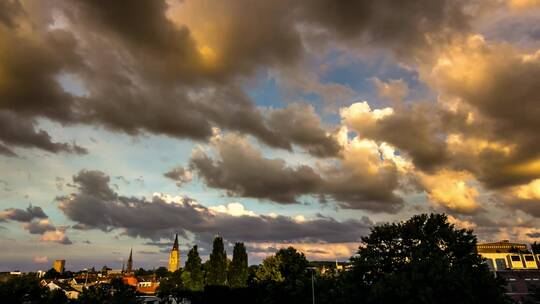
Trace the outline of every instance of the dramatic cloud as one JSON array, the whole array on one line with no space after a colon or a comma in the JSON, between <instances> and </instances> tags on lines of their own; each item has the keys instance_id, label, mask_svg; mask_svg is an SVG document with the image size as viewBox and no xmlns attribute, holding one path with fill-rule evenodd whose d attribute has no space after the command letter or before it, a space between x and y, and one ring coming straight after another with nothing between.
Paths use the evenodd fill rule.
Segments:
<instances>
[{"instance_id":1,"label":"dramatic cloud","mask_svg":"<svg viewBox=\"0 0 540 304\"><path fill-rule=\"evenodd\" d=\"M392 160L381 160L379 146L372 142L355 139L349 142L345 137L343 141L344 150L342 154L342 159L337 167L331 161L317 171L311 167L304 165L296 167L289 166L284 160L266 158L244 138L233 134L229 134L222 137L218 136L213 139L213 146L217 154L217 158L213 159L200 149L195 150L190 161L190 165L205 182L207 186L225 190L229 196L251 197L261 199L268 199L278 203L287 204L297 203L300 196L307 195L322 197L328 196L336 200L339 205L346 208L393 212L397 211L401 205L401 199L392 192L398 188L398 172Z\"/></svg>"},{"instance_id":2,"label":"dramatic cloud","mask_svg":"<svg viewBox=\"0 0 540 304\"><path fill-rule=\"evenodd\" d=\"M538 88L540 76L540 53L524 53L508 44L489 44L480 36L471 36L464 40L456 42L453 46L441 51L436 64L423 78L452 102L454 113L466 112L466 118L462 123L460 131L494 145L485 147L497 151L499 160L485 168L485 161L470 165L468 169L478 175L479 179L491 187L501 187L519 184L540 177L540 171L534 164L540 160L540 146L535 138L540 127L538 100ZM502 148L497 150L495 144Z\"/></svg>"},{"instance_id":3,"label":"dramatic cloud","mask_svg":"<svg viewBox=\"0 0 540 304\"><path fill-rule=\"evenodd\" d=\"M224 137L214 137L214 145L219 155L219 160L212 159L201 150L195 150L190 161L190 165L206 183L210 187L224 189L231 196L239 196L268 199L285 204L297 203L297 196L316 193L322 182L321 178L311 167L303 165L296 168L288 166L283 159L267 159L258 150L253 147L241 136L231 134Z\"/></svg>"},{"instance_id":4,"label":"dramatic cloud","mask_svg":"<svg viewBox=\"0 0 540 304\"><path fill-rule=\"evenodd\" d=\"M232 214L231 210L239 210L238 206L230 206L226 211L219 207L209 209L186 197L173 197L155 194L151 200L121 196L108 187L108 176L99 171L82 171L73 178L79 186L80 191L69 196L59 197L60 208L68 218L89 229L101 229L107 231L114 229L122 229L125 234L158 240L162 238L170 238L174 233L181 232L185 236L191 232L199 239L208 243L215 234L219 234L231 241L271 242L290 241L326 242L346 242L358 240L361 235L365 234L373 223L367 217L357 220L338 221L321 215L313 219L300 221L284 216L253 215L246 212Z\"/></svg>"}]
</instances>

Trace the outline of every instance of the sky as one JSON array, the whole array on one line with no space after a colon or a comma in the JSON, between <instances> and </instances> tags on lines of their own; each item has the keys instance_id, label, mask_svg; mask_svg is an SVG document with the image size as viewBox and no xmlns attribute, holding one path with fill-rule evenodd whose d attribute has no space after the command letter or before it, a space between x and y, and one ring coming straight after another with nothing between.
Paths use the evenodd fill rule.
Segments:
<instances>
[{"instance_id":1,"label":"sky","mask_svg":"<svg viewBox=\"0 0 540 304\"><path fill-rule=\"evenodd\" d=\"M204 259L208 256L214 236L223 236L229 256L235 242L245 242L251 265L285 246L295 246L313 260L348 260L373 225L406 219L417 213L444 212L456 227L475 230L479 241L510 240L524 242L540 241L540 0L420 0L338 1L164 0L116 1L96 0L0 0L0 243L0 271L49 269L54 259L66 259L67 270L106 265L119 270L133 247L134 267L165 267L175 233L179 234L182 263L190 246L197 244Z\"/></svg>"}]
</instances>

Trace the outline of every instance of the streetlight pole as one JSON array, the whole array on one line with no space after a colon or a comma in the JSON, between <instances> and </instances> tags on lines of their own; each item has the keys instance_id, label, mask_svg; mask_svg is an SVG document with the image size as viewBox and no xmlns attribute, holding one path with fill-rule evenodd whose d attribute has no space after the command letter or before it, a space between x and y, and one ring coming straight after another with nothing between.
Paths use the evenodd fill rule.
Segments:
<instances>
[{"instance_id":1,"label":"streetlight pole","mask_svg":"<svg viewBox=\"0 0 540 304\"><path fill-rule=\"evenodd\" d=\"M311 276L312 294L312 304L315 304L315 300L314 285L314 277L315 269L317 268L313 267L308 267L308 269L312 270Z\"/></svg>"}]
</instances>

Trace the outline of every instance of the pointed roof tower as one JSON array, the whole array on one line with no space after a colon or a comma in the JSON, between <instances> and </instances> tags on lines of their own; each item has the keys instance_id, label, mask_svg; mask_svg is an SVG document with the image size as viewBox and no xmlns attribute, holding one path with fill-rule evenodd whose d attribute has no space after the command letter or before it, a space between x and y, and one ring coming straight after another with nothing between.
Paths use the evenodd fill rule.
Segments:
<instances>
[{"instance_id":1,"label":"pointed roof tower","mask_svg":"<svg viewBox=\"0 0 540 304\"><path fill-rule=\"evenodd\" d=\"M172 250L176 250L177 251L179 250L178 239L178 234L176 234L175 237L175 239Z\"/></svg>"},{"instance_id":2,"label":"pointed roof tower","mask_svg":"<svg viewBox=\"0 0 540 304\"><path fill-rule=\"evenodd\" d=\"M126 268L127 273L131 273L132 271L133 264L132 253L132 248L131 248L129 257L127 263L127 270Z\"/></svg>"}]
</instances>

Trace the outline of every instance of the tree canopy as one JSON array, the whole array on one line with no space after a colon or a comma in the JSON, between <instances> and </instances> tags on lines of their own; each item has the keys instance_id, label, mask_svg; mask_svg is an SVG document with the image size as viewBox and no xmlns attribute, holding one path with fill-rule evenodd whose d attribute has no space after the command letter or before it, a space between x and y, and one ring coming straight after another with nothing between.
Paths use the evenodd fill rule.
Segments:
<instances>
[{"instance_id":1,"label":"tree canopy","mask_svg":"<svg viewBox=\"0 0 540 304\"><path fill-rule=\"evenodd\" d=\"M348 275L350 289L348 293L362 299L364 303L504 303L506 299L503 295L503 283L494 278L481 257L477 254L476 245L477 241L471 230L457 229L449 223L445 214L421 214L402 222L375 226L369 235L362 238L362 243L356 256L352 258L353 269Z\"/></svg>"}]
</instances>

